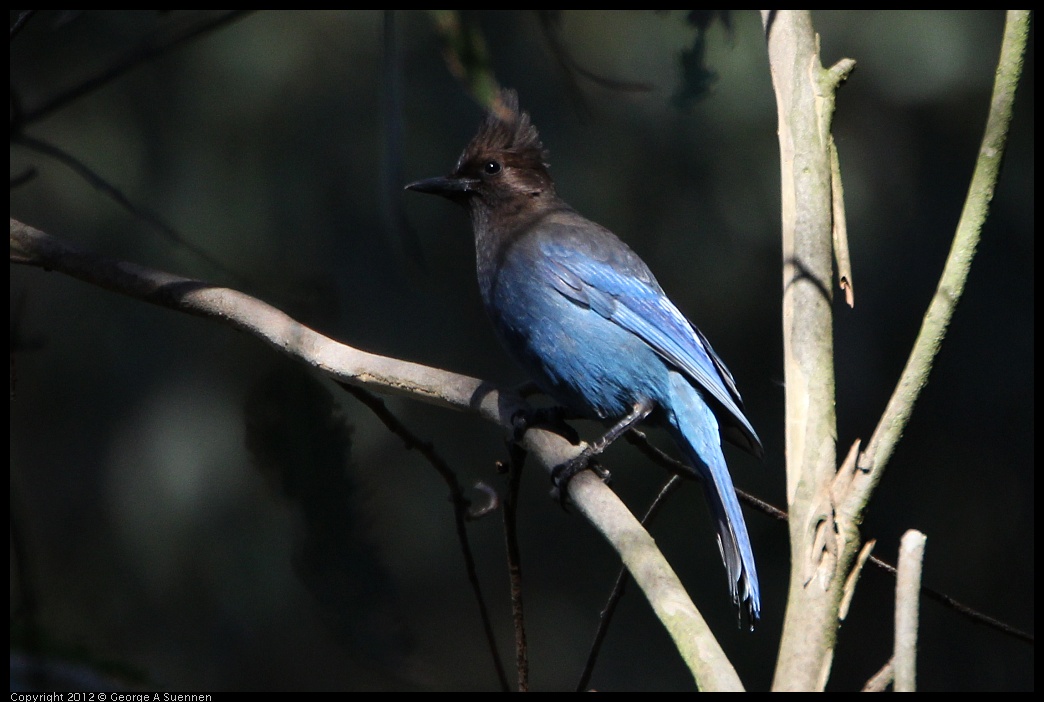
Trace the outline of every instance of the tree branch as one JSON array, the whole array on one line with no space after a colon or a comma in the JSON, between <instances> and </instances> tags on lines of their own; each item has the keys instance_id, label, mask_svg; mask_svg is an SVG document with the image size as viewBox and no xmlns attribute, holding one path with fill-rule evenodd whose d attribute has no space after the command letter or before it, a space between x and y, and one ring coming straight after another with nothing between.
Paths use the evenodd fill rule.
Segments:
<instances>
[{"instance_id":1,"label":"tree branch","mask_svg":"<svg viewBox=\"0 0 1044 702\"><path fill-rule=\"evenodd\" d=\"M514 431L513 417L529 408L520 396L481 380L406 361L369 353L327 338L266 303L239 291L108 258L71 244L11 218L10 223L10 261L56 271L118 293L187 314L209 318L246 333L337 380L379 392L399 394L452 409L474 413L508 431ZM706 690L742 690L738 675L652 538L611 489L590 471L583 471L568 484L571 501L616 550L672 638L699 687ZM552 431L535 426L526 431L519 444L548 471L576 456L582 449Z\"/></svg>"},{"instance_id":2,"label":"tree branch","mask_svg":"<svg viewBox=\"0 0 1044 702\"><path fill-rule=\"evenodd\" d=\"M763 11L778 110L782 176L784 271L784 332L787 390L787 455L792 567L789 598L774 685L775 689L823 689L828 678L842 609L841 592L851 593L858 570L849 573L860 542L856 527L912 412L961 295L999 173L1028 35L1028 11L1009 11L989 115L972 182L944 270L903 373L871 439L862 452L858 440L835 473L836 441L830 300L830 200L835 218L839 215L840 183L836 166L831 177L828 163L837 161L829 131L834 89L853 64L845 59L829 72L819 64L818 43L808 12ZM906 661L904 679L912 686L912 664ZM838 264L845 276L846 257L839 255Z\"/></svg>"},{"instance_id":3,"label":"tree branch","mask_svg":"<svg viewBox=\"0 0 1044 702\"><path fill-rule=\"evenodd\" d=\"M908 530L902 537L897 571L893 664L895 676L894 688L896 692L916 692L916 656L922 568L926 538L924 534L916 530Z\"/></svg>"},{"instance_id":4,"label":"tree branch","mask_svg":"<svg viewBox=\"0 0 1044 702\"><path fill-rule=\"evenodd\" d=\"M836 173L832 169L830 126L833 110L833 94L840 77L852 69L848 63L844 70L828 71L821 66L818 42L808 11L762 11L777 107L781 170L783 273L783 324L786 395L786 439L787 489L792 564L787 607L774 685L774 689L822 690L829 672L848 563L839 563L840 543L852 538L836 521L830 488L836 471L835 375L833 357L832 276Z\"/></svg>"},{"instance_id":5,"label":"tree branch","mask_svg":"<svg viewBox=\"0 0 1044 702\"><path fill-rule=\"evenodd\" d=\"M1029 26L1029 11L1008 11L986 127L966 199L948 256L935 293L923 319L921 328L896 387L874 432L858 460L844 508L849 515L858 515L864 508L909 420L914 404L925 384L965 285L998 179L1013 111L1016 88L1021 76Z\"/></svg>"}]
</instances>

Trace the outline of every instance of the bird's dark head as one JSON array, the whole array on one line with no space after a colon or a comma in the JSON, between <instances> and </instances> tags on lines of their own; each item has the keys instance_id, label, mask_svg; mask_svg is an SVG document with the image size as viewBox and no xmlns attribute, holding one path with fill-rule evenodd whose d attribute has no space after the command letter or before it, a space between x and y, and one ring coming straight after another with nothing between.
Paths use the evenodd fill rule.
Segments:
<instances>
[{"instance_id":1,"label":"bird's dark head","mask_svg":"<svg viewBox=\"0 0 1044 702\"><path fill-rule=\"evenodd\" d=\"M555 194L548 170L547 154L528 114L518 109L518 97L514 90L502 90L486 116L477 133L463 151L454 169L448 176L425 179L407 185L406 189L439 195L463 205L482 203L491 207L511 200L534 199Z\"/></svg>"}]
</instances>

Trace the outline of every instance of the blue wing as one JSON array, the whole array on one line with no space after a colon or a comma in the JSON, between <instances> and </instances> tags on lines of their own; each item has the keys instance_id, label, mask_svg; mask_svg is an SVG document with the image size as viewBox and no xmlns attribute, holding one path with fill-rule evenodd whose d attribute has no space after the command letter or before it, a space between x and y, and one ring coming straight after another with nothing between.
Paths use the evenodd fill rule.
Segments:
<instances>
[{"instance_id":1,"label":"blue wing","mask_svg":"<svg viewBox=\"0 0 1044 702\"><path fill-rule=\"evenodd\" d=\"M763 452L760 440L741 409L742 401L731 374L700 331L669 300L643 262L619 241L610 249L616 256L596 258L566 242L545 240L539 245L548 265L548 280L559 293L576 303L589 308L641 338L659 355L711 395L729 414L738 432L728 433L728 438L759 457Z\"/></svg>"}]
</instances>

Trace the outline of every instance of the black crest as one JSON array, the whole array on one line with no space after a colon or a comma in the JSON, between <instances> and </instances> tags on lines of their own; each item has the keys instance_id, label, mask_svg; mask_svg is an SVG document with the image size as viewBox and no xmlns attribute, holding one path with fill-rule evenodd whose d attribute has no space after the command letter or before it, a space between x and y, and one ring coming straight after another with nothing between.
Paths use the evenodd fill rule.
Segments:
<instances>
[{"instance_id":1,"label":"black crest","mask_svg":"<svg viewBox=\"0 0 1044 702\"><path fill-rule=\"evenodd\" d=\"M493 106L488 112L477 133L465 149L458 162L458 171L468 163L483 159L492 154L514 166L547 170L548 155L528 114L519 110L517 93L513 90L505 89L499 93Z\"/></svg>"}]
</instances>

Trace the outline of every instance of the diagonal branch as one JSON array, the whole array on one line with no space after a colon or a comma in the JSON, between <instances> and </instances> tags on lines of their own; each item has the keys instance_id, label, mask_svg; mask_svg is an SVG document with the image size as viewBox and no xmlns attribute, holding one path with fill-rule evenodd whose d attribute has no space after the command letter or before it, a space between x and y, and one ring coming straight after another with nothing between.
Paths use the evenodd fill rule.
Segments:
<instances>
[{"instance_id":1,"label":"diagonal branch","mask_svg":"<svg viewBox=\"0 0 1044 702\"><path fill-rule=\"evenodd\" d=\"M21 115L21 125L38 121L74 101L97 90L133 69L178 47L182 44L204 34L218 29L249 14L250 10L228 11L216 17L207 17L184 28L180 28L168 36L157 39L151 38L141 43L108 67L78 84L53 96L41 104L23 111Z\"/></svg>"},{"instance_id":2,"label":"diagonal branch","mask_svg":"<svg viewBox=\"0 0 1044 702\"><path fill-rule=\"evenodd\" d=\"M862 512L912 413L914 404L924 386L963 291L997 182L1007 140L1016 90L1022 71L1029 27L1029 11L1008 11L986 127L966 199L942 274L914 345L897 385L875 430L865 449L860 453L844 507L845 511L854 515Z\"/></svg>"},{"instance_id":3,"label":"diagonal branch","mask_svg":"<svg viewBox=\"0 0 1044 702\"><path fill-rule=\"evenodd\" d=\"M453 409L476 414L510 432L516 428L513 419L529 407L521 397L484 381L415 363L369 353L325 337L264 302L239 291L104 257L12 219L10 225L10 261L58 272L137 299L188 314L209 318L248 334L337 380L379 392L398 394ZM742 690L738 675L651 536L612 491L589 470L577 475L569 484L570 500L618 553L672 639L701 690ZM536 426L529 428L520 441L521 447L548 471L574 458L582 449L556 433Z\"/></svg>"}]
</instances>

